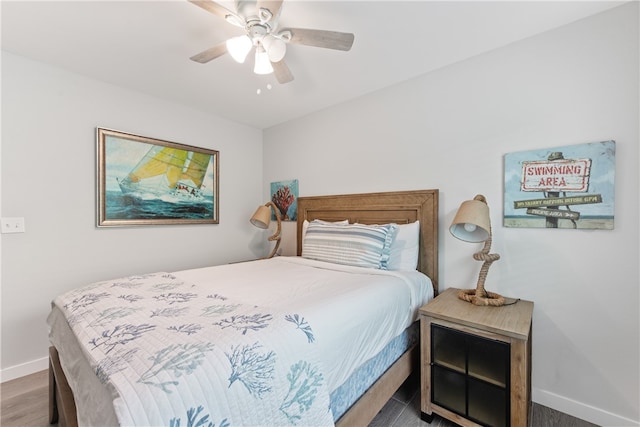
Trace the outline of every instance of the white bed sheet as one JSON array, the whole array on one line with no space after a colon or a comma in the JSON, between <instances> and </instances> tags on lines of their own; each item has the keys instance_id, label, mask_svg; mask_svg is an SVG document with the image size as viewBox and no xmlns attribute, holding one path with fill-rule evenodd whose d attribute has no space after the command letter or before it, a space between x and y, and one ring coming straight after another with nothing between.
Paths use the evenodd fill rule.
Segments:
<instances>
[{"instance_id":1,"label":"white bed sheet","mask_svg":"<svg viewBox=\"0 0 640 427\"><path fill-rule=\"evenodd\" d=\"M433 297L433 289L429 278L416 271L385 271L338 265L296 257L277 257L272 259L187 270L172 273L182 280L203 285L210 285L212 290L245 303L277 308L282 308L294 302L305 308L305 315L322 350L321 359L324 365L328 388L331 392L341 385L357 368L380 351L390 341L416 320L419 307ZM61 354L61 362L75 395L79 425L114 425L115 416L103 400L109 401L109 393L95 377L87 361L83 359L77 343L60 311L54 308L49 318L51 340Z\"/></svg>"}]
</instances>

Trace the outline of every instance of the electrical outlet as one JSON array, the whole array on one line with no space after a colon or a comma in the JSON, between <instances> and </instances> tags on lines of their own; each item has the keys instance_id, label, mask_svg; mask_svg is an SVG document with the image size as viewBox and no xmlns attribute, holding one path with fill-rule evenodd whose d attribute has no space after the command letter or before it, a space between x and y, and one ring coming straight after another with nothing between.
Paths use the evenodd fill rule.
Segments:
<instances>
[{"instance_id":1,"label":"electrical outlet","mask_svg":"<svg viewBox=\"0 0 640 427\"><path fill-rule=\"evenodd\" d=\"M1 218L0 222L1 230L0 228L1 233L25 233L25 221L23 217L7 217L5 218Z\"/></svg>"}]
</instances>

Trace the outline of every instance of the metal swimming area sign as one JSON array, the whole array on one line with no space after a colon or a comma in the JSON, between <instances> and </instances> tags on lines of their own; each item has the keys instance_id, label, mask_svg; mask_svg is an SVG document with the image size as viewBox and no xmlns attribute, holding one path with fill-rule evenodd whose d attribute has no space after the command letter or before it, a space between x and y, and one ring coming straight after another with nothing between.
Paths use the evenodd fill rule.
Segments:
<instances>
[{"instance_id":1,"label":"metal swimming area sign","mask_svg":"<svg viewBox=\"0 0 640 427\"><path fill-rule=\"evenodd\" d=\"M540 161L528 161L522 162L522 168L521 191L554 192L587 192L589 187L589 181L591 165L591 159L560 159L562 160Z\"/></svg>"},{"instance_id":2,"label":"metal swimming area sign","mask_svg":"<svg viewBox=\"0 0 640 427\"><path fill-rule=\"evenodd\" d=\"M504 157L504 227L510 227L614 229L614 214L615 140L604 141L508 153Z\"/></svg>"}]
</instances>

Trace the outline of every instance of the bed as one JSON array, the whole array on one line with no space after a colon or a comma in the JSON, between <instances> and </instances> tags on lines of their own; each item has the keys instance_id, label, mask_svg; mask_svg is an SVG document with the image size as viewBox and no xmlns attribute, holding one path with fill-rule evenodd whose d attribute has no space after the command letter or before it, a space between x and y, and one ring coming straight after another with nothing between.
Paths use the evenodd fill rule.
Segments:
<instances>
[{"instance_id":1,"label":"bed","mask_svg":"<svg viewBox=\"0 0 640 427\"><path fill-rule=\"evenodd\" d=\"M385 228L388 224L409 225L419 221L417 270L430 278L428 295L421 293L417 296L405 297L398 305L404 307L406 302L433 297L437 294L438 287L438 190L421 190L332 196L302 197L298 199L297 243L298 257L277 257L273 259L172 273L180 283L190 284L195 289L203 282L207 282L208 273L215 272L216 277L236 276L239 269L259 275L268 275L270 271L286 271L289 278L310 270L316 272L323 294L329 294L333 301L330 310L315 308L308 303L305 307L307 320L312 324L320 346L326 350L330 344L337 345L339 333L335 333L336 325L330 321L348 323L359 321L374 327L356 326L363 329L388 330L384 343L378 343L383 349L370 344L371 339L366 339L353 349L345 348L344 353L330 350L331 355L312 351L305 357L321 359L318 366L328 367L333 363L338 363L338 367L333 366L322 372L327 391L315 394L318 403L330 398L331 420L327 423L325 413L317 415L325 418L300 418L313 412L300 409L285 412L292 424L300 423L334 424L338 426L367 425L418 364L416 321L417 307L413 306L403 320L367 320L369 315L361 306L357 306L358 315L340 318L340 313L347 313L350 307L363 303L373 306L365 297L347 293L338 300L336 295L341 293L341 284L332 291L328 282L320 281L326 275L328 280L335 275L347 276L360 284L365 279L367 292L387 292L388 285L378 285L378 281L389 280L408 283L404 272L387 271L362 273L362 267L349 265L337 267L323 259L314 259L310 254L310 243L313 235L335 231L341 225L332 225L347 220L349 229L354 228L353 224L375 224ZM91 380L96 386L105 367L101 362L92 364L87 361L75 363L83 358L79 350L60 338L59 326L69 322L69 318L57 312L58 319L50 322L52 345L50 349L50 421L62 425L72 425L84 424L82 412L94 412L102 420L113 420L113 406L119 406L110 401L111 392L102 384L103 391L96 391L85 383ZM292 291L283 283L283 289L275 285L267 291L253 293L269 293L271 307L287 306L289 296L304 291L296 289ZM175 426L184 425L196 420L201 408L194 405L191 412L181 418L175 417L163 423ZM297 324L296 333L305 332L308 343L314 341L310 335L310 327L305 330L306 320L296 314L285 315L290 323ZM232 287L223 288L223 294L233 300L247 294L242 284L234 283ZM211 415L211 418L199 417L200 421L206 420L213 425L225 425L225 419ZM369 377L373 374L376 379L355 380L357 371L366 372ZM321 324L319 311L330 312L327 324ZM150 417L148 422L129 420L122 424L157 424ZM153 390L164 387L169 394L174 386L164 382L160 387L155 383ZM157 377L140 375L151 382L162 383ZM276 422L263 417L261 424L272 425ZM347 360L354 366L342 369L340 364ZM389 298L388 303L394 313L402 311L395 307ZM93 349L103 342L93 338ZM216 324L219 329L227 326L217 319ZM148 287L161 278L154 276ZM249 389L245 382L245 387L233 386L239 390ZM233 356L229 350L226 355L230 362ZM74 340L83 342L82 333ZM392 328L403 328L398 335ZM179 390L178 395L183 396L190 394ZM194 365L187 369L187 373L199 366ZM102 415L103 411L111 411L112 415ZM386 327L380 328L379 323L385 323ZM422 293L425 287L423 282L420 288ZM407 273L412 277L419 274ZM306 236L307 246L303 248L305 241ZM209 297L217 295L212 292Z\"/></svg>"}]
</instances>

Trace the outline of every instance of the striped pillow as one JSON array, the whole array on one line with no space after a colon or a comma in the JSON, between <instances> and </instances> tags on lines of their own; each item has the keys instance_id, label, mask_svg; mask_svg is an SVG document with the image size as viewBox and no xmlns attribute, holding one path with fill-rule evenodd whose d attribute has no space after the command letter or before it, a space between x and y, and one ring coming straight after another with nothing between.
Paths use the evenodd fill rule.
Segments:
<instances>
[{"instance_id":1,"label":"striped pillow","mask_svg":"<svg viewBox=\"0 0 640 427\"><path fill-rule=\"evenodd\" d=\"M311 222L303 239L302 257L311 259L339 264L386 270L389 259L391 245L397 231L397 224L375 225L352 224L344 225L339 225Z\"/></svg>"},{"instance_id":2,"label":"striped pillow","mask_svg":"<svg viewBox=\"0 0 640 427\"><path fill-rule=\"evenodd\" d=\"M311 222L316 223L329 224L344 225L350 224L349 223L348 219L333 222L316 219L315 219ZM302 233L303 239L306 234L306 231L310 223L306 218L303 222L302 231Z\"/></svg>"}]
</instances>

